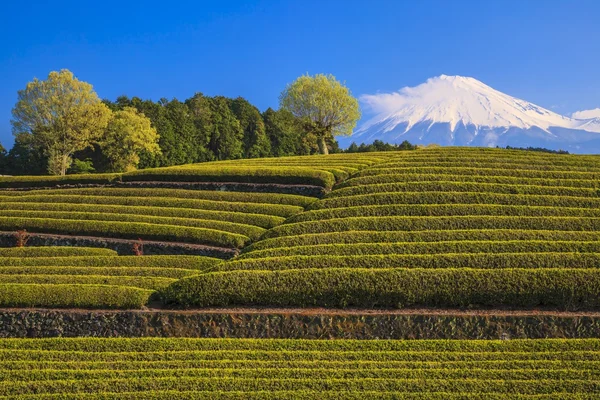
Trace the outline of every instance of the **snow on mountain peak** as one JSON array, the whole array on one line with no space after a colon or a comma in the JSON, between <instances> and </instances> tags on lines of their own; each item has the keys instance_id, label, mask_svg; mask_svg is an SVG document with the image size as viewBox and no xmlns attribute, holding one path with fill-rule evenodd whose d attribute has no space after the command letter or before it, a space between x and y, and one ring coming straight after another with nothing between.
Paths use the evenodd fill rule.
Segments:
<instances>
[{"instance_id":1,"label":"snow on mountain peak","mask_svg":"<svg viewBox=\"0 0 600 400\"><path fill-rule=\"evenodd\" d=\"M431 124L440 123L450 123L450 131L455 131L457 125L494 128L507 128L511 127L525 129L536 127L546 131L553 126L574 128L579 124L571 118L565 117L533 104L510 96L500 92L471 77L441 75L428 80L424 83L415 87L405 87L396 92L361 96L361 102L378 115L361 126L357 132L368 130L373 125L382 124L384 132L394 129L399 124L406 123L405 131L410 130L416 124L426 122Z\"/></svg>"}]
</instances>

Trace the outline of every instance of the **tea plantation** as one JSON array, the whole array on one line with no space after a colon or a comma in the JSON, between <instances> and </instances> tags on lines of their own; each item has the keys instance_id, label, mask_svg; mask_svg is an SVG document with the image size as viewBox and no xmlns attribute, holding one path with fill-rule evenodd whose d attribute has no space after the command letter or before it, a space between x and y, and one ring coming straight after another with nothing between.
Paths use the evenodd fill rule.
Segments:
<instances>
[{"instance_id":1,"label":"tea plantation","mask_svg":"<svg viewBox=\"0 0 600 400\"><path fill-rule=\"evenodd\" d=\"M577 321L580 312L595 316L600 307L600 156L580 156L482 148L430 148L407 151L226 161L144 170L123 174L0 178L0 303L1 307L84 309L171 309L175 312L213 312L217 308L260 310L266 307L321 312L328 308L367 314L375 310L401 311L465 309L490 313L510 311L571 313L576 337L592 337ZM600 397L600 339L484 340L299 340L144 338L56 338L52 339L0 339L0 398L45 399L275 399L591 399ZM11 330L0 327L3 337Z\"/></svg>"}]
</instances>

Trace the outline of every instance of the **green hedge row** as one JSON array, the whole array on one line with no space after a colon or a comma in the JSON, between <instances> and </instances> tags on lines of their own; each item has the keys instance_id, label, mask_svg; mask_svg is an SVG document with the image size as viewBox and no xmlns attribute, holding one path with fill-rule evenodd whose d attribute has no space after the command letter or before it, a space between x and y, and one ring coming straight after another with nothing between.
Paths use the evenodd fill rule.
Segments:
<instances>
[{"instance_id":1,"label":"green hedge row","mask_svg":"<svg viewBox=\"0 0 600 400\"><path fill-rule=\"evenodd\" d=\"M0 275L63 275L67 276L78 275L111 276L120 276L133 277L137 276L144 277L170 278L177 279L187 276L196 275L201 272L196 269L168 268L162 267L120 267L70 266L69 265L53 266L36 266L23 265L19 266L0 266Z\"/></svg>"},{"instance_id":2,"label":"green hedge row","mask_svg":"<svg viewBox=\"0 0 600 400\"><path fill-rule=\"evenodd\" d=\"M448 166L461 166L468 162L469 166L477 168L486 168L495 167L508 169L513 168L523 170L554 171L574 171L600 173L600 167L596 166L590 166L586 163L577 165L558 165L549 160L548 162L507 162L501 159L497 160L493 158L479 159L481 160L460 159L449 161L432 160L414 161L407 161L391 162L375 166L371 169L397 168L410 167L422 165L443 167Z\"/></svg>"},{"instance_id":3,"label":"green hedge row","mask_svg":"<svg viewBox=\"0 0 600 400\"><path fill-rule=\"evenodd\" d=\"M144 337L120 338L79 337L77 338L42 338L0 339L0 350L9 350L9 353L2 353L2 361L13 359L10 350L38 350L57 352L77 352L71 356L80 356L70 360L93 362L93 356L89 357L88 353L111 352L109 353L177 352L210 351L215 353L205 353L205 357L195 358L193 353L190 357L172 359L196 361L207 360L235 361L231 354L220 354L224 351L271 351L278 354L293 351L312 352L304 355L300 354L295 357L291 357L289 361L300 360L313 362L318 360L343 361L383 361L386 357L393 361L396 352L427 353L429 358L419 358L414 361L452 361L445 352L471 354L462 361L491 360L485 353L504 353L499 355L511 360L525 360L536 362L555 359L544 357L542 353L555 353L560 356L565 354L565 361L600 362L600 339L516 339L508 341L502 340L396 340L390 339L378 340L347 339L343 340L283 339L189 338L176 338ZM125 354L126 357L100 358L100 353L98 361L135 361L136 354ZM152 358L141 357L137 362L147 362L151 360L169 361L174 354L165 354L166 357ZM342 352L333 358L321 358L317 356L322 352ZM531 359L517 357L519 352L530 353ZM240 360L259 360L263 357L241 357ZM374 359L372 352L381 352L384 357ZM32 353L32 360L38 360L43 353ZM286 356L277 357L277 361L285 361ZM398 361L408 361L411 359L399 358ZM579 353L579 357L566 357L569 354L573 356ZM19 361L29 359L18 356ZM50 357L54 353L45 353ZM56 361L68 361L62 358ZM495 359L500 361L502 357Z\"/></svg>"},{"instance_id":4,"label":"green hedge row","mask_svg":"<svg viewBox=\"0 0 600 400\"><path fill-rule=\"evenodd\" d=\"M432 156L421 153L408 155L404 157L394 159L385 163L384 165L409 162L414 163L447 162L463 162L467 161L480 162L507 163L536 164L555 165L579 167L600 167L600 158L597 157L593 158L576 157L566 158L542 156L535 156L530 153L521 155L511 154L498 154L493 156L489 154L474 155L469 153L459 154L454 154L444 153Z\"/></svg>"},{"instance_id":5,"label":"green hedge row","mask_svg":"<svg viewBox=\"0 0 600 400\"><path fill-rule=\"evenodd\" d=\"M523 184L524 180L522 177L506 176L480 175L428 174L418 174L410 173L408 174L390 174L374 175L352 178L343 182L336 186L336 189L353 186L407 182L429 182L442 181L465 182L497 183L500 184ZM544 186L584 188L596 189L600 186L599 182L594 180L568 179L527 178L525 183L529 185Z\"/></svg>"},{"instance_id":6,"label":"green hedge row","mask_svg":"<svg viewBox=\"0 0 600 400\"><path fill-rule=\"evenodd\" d=\"M495 229L491 230L481 230L459 230L447 231L443 230L413 231L353 231L306 234L295 236L287 236L265 239L254 243L244 248L242 253L265 249L285 247L305 246L329 244L377 243L412 242L435 242L448 241L471 240L505 241L512 240L571 241L595 241L600 240L600 232L578 231L563 231Z\"/></svg>"},{"instance_id":7,"label":"green hedge row","mask_svg":"<svg viewBox=\"0 0 600 400\"><path fill-rule=\"evenodd\" d=\"M4 307L44 307L97 308L140 308L146 304L153 291L144 289L123 286L93 285L59 284L53 285L31 284L20 284L0 283L0 305Z\"/></svg>"},{"instance_id":8,"label":"green hedge row","mask_svg":"<svg viewBox=\"0 0 600 400\"><path fill-rule=\"evenodd\" d=\"M383 231L453 230L474 229L502 229L584 231L595 231L600 230L600 218L556 217L501 216L448 216L420 217L391 216L387 217L353 217L316 221L310 221L286 224L278 226L266 232L265 237L292 236L310 233L317 233L351 231L372 231L376 230Z\"/></svg>"},{"instance_id":9,"label":"green hedge row","mask_svg":"<svg viewBox=\"0 0 600 400\"><path fill-rule=\"evenodd\" d=\"M27 218L39 218L50 217L56 220L107 221L144 223L158 225L164 225L211 229L211 230L234 233L245 236L253 240L261 236L267 230L256 226L212 220L207 220L173 217L113 213L93 212L67 211L53 211L50 215L47 211L39 210L4 210L0 209L0 217Z\"/></svg>"},{"instance_id":10,"label":"green hedge row","mask_svg":"<svg viewBox=\"0 0 600 400\"><path fill-rule=\"evenodd\" d=\"M149 255L147 256L88 256L56 257L14 258L0 258L0 266L58 266L87 267L91 268L98 267L129 267L193 269L201 271L212 268L223 261L215 258L200 256L176 255Z\"/></svg>"},{"instance_id":11,"label":"green hedge row","mask_svg":"<svg viewBox=\"0 0 600 400\"><path fill-rule=\"evenodd\" d=\"M276 166L270 167L242 166L221 166L215 165L180 167L172 167L140 170L122 175L123 181L158 181L233 182L258 183L269 183L313 185L331 188L335 182L335 176L330 172L304 167L294 167Z\"/></svg>"},{"instance_id":12,"label":"green hedge row","mask_svg":"<svg viewBox=\"0 0 600 400\"><path fill-rule=\"evenodd\" d=\"M391 379L411 379L432 380L446 379L499 380L560 380L564 381L575 380L600 380L600 371L571 369L551 370L491 370L469 369L453 369L443 368L422 370L414 367L402 369L343 369L311 368L307 369L297 368L220 369L188 369L182 370L172 369L118 370L82 370L11 371L4 372L0 371L0 382L29 382L33 383L41 381L126 379L131 380L149 378L170 378L168 377L226 379L230 378L247 379L263 379L276 380L299 379L328 380Z\"/></svg>"},{"instance_id":13,"label":"green hedge row","mask_svg":"<svg viewBox=\"0 0 600 400\"><path fill-rule=\"evenodd\" d=\"M302 207L297 206L274 204L232 202L206 200L150 197L87 196L81 195L54 195L50 196L40 195L22 195L17 198L14 196L8 196L0 194L0 202L8 201L15 202L18 198L18 202L54 203L91 204L106 204L140 206L170 207L199 209L260 214L273 215L283 217L287 217L296 213L303 211Z\"/></svg>"},{"instance_id":14,"label":"green hedge row","mask_svg":"<svg viewBox=\"0 0 600 400\"><path fill-rule=\"evenodd\" d=\"M486 204L542 206L581 208L600 208L600 198L538 195L524 195L472 192L389 192L387 193L375 193L353 196L325 198L311 205L310 209L335 208L358 206L395 204Z\"/></svg>"},{"instance_id":15,"label":"green hedge row","mask_svg":"<svg viewBox=\"0 0 600 400\"><path fill-rule=\"evenodd\" d=\"M338 256L350 255L354 256L367 255L412 254L471 253L554 253L558 252L573 253L600 253L600 241L587 242L583 241L525 241L521 240L491 241L463 240L464 241L418 242L379 243L331 244L276 248L246 252L236 259L252 259L272 257L311 255L318 256L326 256L333 255Z\"/></svg>"},{"instance_id":16,"label":"green hedge row","mask_svg":"<svg viewBox=\"0 0 600 400\"><path fill-rule=\"evenodd\" d=\"M424 165L420 166L399 168L379 168L381 169L370 168L359 171L356 175L357 177L378 176L388 174L435 174L466 175L491 176L508 176L526 178L565 179L592 180L597 181L600 177L600 173L576 171L553 171L523 170L516 168L510 168L506 169L494 167L486 168L479 168L459 166L436 167Z\"/></svg>"},{"instance_id":17,"label":"green hedge row","mask_svg":"<svg viewBox=\"0 0 600 400\"><path fill-rule=\"evenodd\" d=\"M598 198L598 192L594 189L562 187L524 185L495 184L489 183L440 181L438 182L407 182L384 184L380 184L346 187L332 192L328 194L328 198L388 192L478 192L512 194L548 195L557 196L586 197L593 197Z\"/></svg>"},{"instance_id":18,"label":"green hedge row","mask_svg":"<svg viewBox=\"0 0 600 400\"><path fill-rule=\"evenodd\" d=\"M352 269L413 268L439 269L452 268L465 268L498 269L519 268L542 269L571 268L575 269L596 268L600 265L600 253L552 253L536 252L530 253L462 253L416 254L354 255L296 255L238 259L217 265L216 269L223 271L252 270L265 270L270 271L300 269L325 269L348 268Z\"/></svg>"},{"instance_id":19,"label":"green hedge row","mask_svg":"<svg viewBox=\"0 0 600 400\"><path fill-rule=\"evenodd\" d=\"M212 229L167 225L160 225L137 222L103 221L77 220L66 220L46 218L0 217L0 230L14 230L25 229L31 232L52 233L74 235L88 235L92 236L134 239L138 238L160 240L177 241L226 247L241 248L251 240L246 236Z\"/></svg>"},{"instance_id":20,"label":"green hedge row","mask_svg":"<svg viewBox=\"0 0 600 400\"><path fill-rule=\"evenodd\" d=\"M114 250L102 248L80 247L57 247L50 246L46 247L22 247L0 248L0 257L57 257L80 256L115 256L118 254Z\"/></svg>"},{"instance_id":21,"label":"green hedge row","mask_svg":"<svg viewBox=\"0 0 600 400\"><path fill-rule=\"evenodd\" d=\"M340 208L329 208L310 211L298 214L288 219L285 223L290 223L306 221L314 221L339 218L354 217L404 216L526 216L581 217L600 217L600 209L588 208L557 207L541 206L520 206L489 204L440 204L412 205L390 204L388 205L371 205Z\"/></svg>"},{"instance_id":22,"label":"green hedge row","mask_svg":"<svg viewBox=\"0 0 600 400\"><path fill-rule=\"evenodd\" d=\"M54 212L68 212L72 211L87 212L115 213L120 214L145 215L167 217L222 221L245 225L251 225L263 228L270 228L280 224L286 219L282 217L262 214L257 214L210 210L199 210L188 208L116 205L69 203L19 202L6 202L0 201L0 210L32 210L47 211L50 216Z\"/></svg>"},{"instance_id":23,"label":"green hedge row","mask_svg":"<svg viewBox=\"0 0 600 400\"><path fill-rule=\"evenodd\" d=\"M3 364L16 362L21 363L33 360L42 360L58 364L87 361L97 363L166 362L222 362L226 360L237 362L282 362L319 361L323 362L342 361L385 362L461 362L468 361L473 362L522 361L544 361L555 362L559 360L574 361L583 359L597 363L600 357L597 351L586 351L540 352L535 353L524 351L511 352L493 351L484 351L479 353L456 351L360 351L353 350L328 352L321 350L298 351L294 350L222 350L218 351L194 350L173 351L125 352L111 351L108 346L105 352L28 350L23 351L7 350L0 351L0 358Z\"/></svg>"},{"instance_id":24,"label":"green hedge row","mask_svg":"<svg viewBox=\"0 0 600 400\"><path fill-rule=\"evenodd\" d=\"M15 191L10 191L2 192L3 195L8 195L18 197L25 195L42 195L46 196L59 195L71 195L75 194L89 196L141 197L160 197L189 199L210 200L214 201L260 203L289 205L303 207L315 201L315 198L304 196L287 194L267 193L245 192L231 192L200 190L170 189L158 188L120 188L106 187L104 188L53 189L49 190Z\"/></svg>"},{"instance_id":25,"label":"green hedge row","mask_svg":"<svg viewBox=\"0 0 600 400\"><path fill-rule=\"evenodd\" d=\"M177 279L161 277L131 276L86 275L45 275L41 274L37 275L32 274L16 275L0 275L0 285L11 284L70 285L106 285L124 287L129 287L153 290L164 288L177 281ZM77 305L73 304L74 308ZM0 306L4 304L0 303Z\"/></svg>"},{"instance_id":26,"label":"green hedge row","mask_svg":"<svg viewBox=\"0 0 600 400\"><path fill-rule=\"evenodd\" d=\"M207 398L222 398L208 396L211 391L224 392L226 397L238 391L238 397L248 392L312 391L314 398L321 398L320 394L324 391L351 392L361 392L384 391L388 396L392 393L445 393L449 392L482 395L504 393L529 394L578 393L582 394L595 393L600 390L600 382L584 380L517 380L513 381L465 379L332 379L325 380L313 379L254 379L232 378L213 379L213 378L168 377L162 378L79 380L23 382L10 382L0 388L0 395L14 396L27 394L56 393L63 395L67 393L78 394L107 392L112 393L147 391L151 397L153 392L169 390L180 392L188 392L206 394ZM336 398L344 398L339 396L343 393L336 393Z\"/></svg>"},{"instance_id":27,"label":"green hedge row","mask_svg":"<svg viewBox=\"0 0 600 400\"><path fill-rule=\"evenodd\" d=\"M512 393L506 393L473 392L469 393L411 392L404 393L398 392L362 390L354 392L343 390L311 390L307 390L243 391L229 391L169 390L158 390L122 393L112 393L108 392L92 393L63 394L56 396L49 394L27 395L16 399L45 400L60 398L66 400L76 399L97 400L172 400L176 399L195 400L267 400L276 399L299 400L312 400L316 398L324 400L362 400L366 398L376 400L468 400L474 398L485 398L489 400L590 400L595 399L595 395L591 394L562 392L537 395L524 395Z\"/></svg>"},{"instance_id":28,"label":"green hedge row","mask_svg":"<svg viewBox=\"0 0 600 400\"><path fill-rule=\"evenodd\" d=\"M600 305L600 269L472 269L468 268L422 269L315 269L276 271L236 271L206 274L181 279L162 291L162 295L166 303L198 307L243 305L262 306L306 307L317 306L324 307L399 308L412 306L452 307L485 306L535 307L540 306L559 307L563 309L597 309Z\"/></svg>"},{"instance_id":29,"label":"green hedge row","mask_svg":"<svg viewBox=\"0 0 600 400\"><path fill-rule=\"evenodd\" d=\"M257 360L228 360L224 358L220 360L154 361L114 361L110 362L102 361L97 362L75 361L61 362L41 360L35 361L4 361L2 365L2 373L9 373L22 374L43 370L60 371L105 371L110 370L127 371L132 370L139 371L150 370L205 369L247 370L260 369L277 369L294 368L308 370L366 370L374 371L378 370L401 369L437 370L468 369L480 371L538 371L542 370L553 371L579 370L583 373L598 370L598 361L536 360L514 360L460 361L365 361L361 360L327 361L315 359L308 356L303 360L275 360L271 361ZM349 350L356 352L360 350Z\"/></svg>"},{"instance_id":30,"label":"green hedge row","mask_svg":"<svg viewBox=\"0 0 600 400\"><path fill-rule=\"evenodd\" d=\"M121 174L79 174L77 175L55 176L26 176L0 177L0 188L15 188L38 187L51 187L61 185L94 184L106 184L120 179Z\"/></svg>"}]
</instances>

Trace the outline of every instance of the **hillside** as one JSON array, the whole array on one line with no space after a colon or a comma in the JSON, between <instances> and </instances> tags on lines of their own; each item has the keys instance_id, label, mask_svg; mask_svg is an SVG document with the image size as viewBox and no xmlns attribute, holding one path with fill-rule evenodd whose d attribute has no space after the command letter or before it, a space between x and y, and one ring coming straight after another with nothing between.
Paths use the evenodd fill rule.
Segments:
<instances>
[{"instance_id":1,"label":"hillside","mask_svg":"<svg viewBox=\"0 0 600 400\"><path fill-rule=\"evenodd\" d=\"M379 307L388 308L416 306L543 307L566 309L595 309L599 305L596 293L600 287L599 258L600 199L598 192L600 157L563 155L491 149L435 148L415 151L232 161L147 170L116 176L67 177L68 181L39 177L1 179L0 186L22 189L0 191L0 227L7 243L13 240L11 231L27 229L32 243L108 247L130 255L136 242L161 255L131 256L43 253L32 248L28 257L0 257L3 305L67 306L71 303L85 307L140 307L152 297L173 306L200 307L248 305L271 306ZM124 300L104 301L101 293L117 291Z\"/></svg>"},{"instance_id":2,"label":"hillside","mask_svg":"<svg viewBox=\"0 0 600 400\"><path fill-rule=\"evenodd\" d=\"M592 399L599 393L600 310L600 157L480 148L428 148L411 151L229 161L147 170L120 175L2 178L0 196L0 327L0 349L0 397L31 399L471 399ZM18 240L27 241L26 247L14 247Z\"/></svg>"}]
</instances>

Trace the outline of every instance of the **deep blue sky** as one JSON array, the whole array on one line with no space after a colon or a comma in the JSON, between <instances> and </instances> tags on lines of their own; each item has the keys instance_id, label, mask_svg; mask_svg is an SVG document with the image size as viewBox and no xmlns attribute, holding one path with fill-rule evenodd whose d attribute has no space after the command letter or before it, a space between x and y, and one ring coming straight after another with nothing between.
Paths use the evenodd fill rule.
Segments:
<instances>
[{"instance_id":1,"label":"deep blue sky","mask_svg":"<svg viewBox=\"0 0 600 400\"><path fill-rule=\"evenodd\" d=\"M499 90L565 114L578 110L600 107L600 1L509 0L447 1L406 0L378 1L311 1L307 0L271 1L81 1L4 1L0 11L0 140L7 148L12 145L10 117L18 90L34 77L45 78L49 71L68 68L81 79L92 83L100 97L114 99L121 94L157 100L162 97L184 99L199 91L209 95L243 96L263 110L270 106L277 107L279 93L287 83L304 73L331 73L347 83L355 95L390 91L424 82L427 78L441 74L472 76Z\"/></svg>"}]
</instances>

